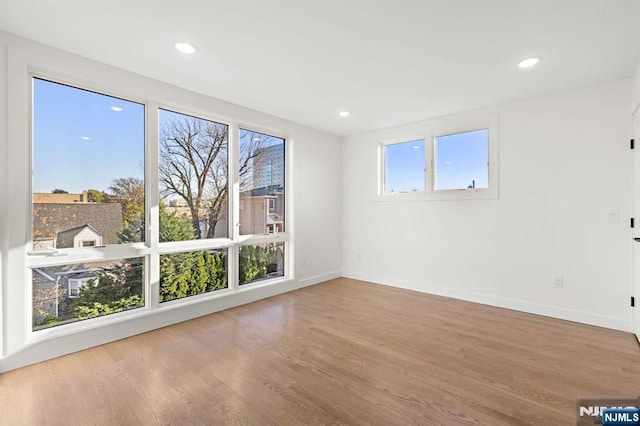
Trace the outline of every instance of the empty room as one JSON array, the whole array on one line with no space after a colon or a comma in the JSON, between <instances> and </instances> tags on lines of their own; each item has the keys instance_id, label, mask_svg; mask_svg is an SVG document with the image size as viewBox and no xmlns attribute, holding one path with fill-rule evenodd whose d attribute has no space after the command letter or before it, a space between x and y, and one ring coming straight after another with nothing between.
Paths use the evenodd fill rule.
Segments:
<instances>
[{"instance_id":1,"label":"empty room","mask_svg":"<svg viewBox=\"0 0 640 426\"><path fill-rule=\"evenodd\" d=\"M238 0L232 1L0 0L0 425L300 425L311 424L380 425L557 425L592 424L640 425L640 2L633 0Z\"/></svg>"}]
</instances>

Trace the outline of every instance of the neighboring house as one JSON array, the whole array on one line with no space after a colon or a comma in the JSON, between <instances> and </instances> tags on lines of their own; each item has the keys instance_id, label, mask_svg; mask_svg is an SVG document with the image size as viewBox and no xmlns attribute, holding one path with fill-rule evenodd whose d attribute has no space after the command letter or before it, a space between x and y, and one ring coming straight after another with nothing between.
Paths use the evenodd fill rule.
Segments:
<instances>
[{"instance_id":1,"label":"neighboring house","mask_svg":"<svg viewBox=\"0 0 640 426\"><path fill-rule=\"evenodd\" d=\"M55 248L70 248L85 247L102 246L102 236L90 225L86 224L81 226L63 231L57 233Z\"/></svg>"},{"instance_id":2,"label":"neighboring house","mask_svg":"<svg viewBox=\"0 0 640 426\"><path fill-rule=\"evenodd\" d=\"M123 229L122 208L119 203L57 203L33 203L33 229L34 249L91 247L119 243L118 233ZM56 317L62 321L70 319L72 314L67 309L69 300L78 296L82 285L97 278L95 261L90 270L87 265L77 264L32 269L33 325L38 326L48 317ZM106 262L98 267L113 268L113 262Z\"/></svg>"},{"instance_id":3,"label":"neighboring house","mask_svg":"<svg viewBox=\"0 0 640 426\"><path fill-rule=\"evenodd\" d=\"M79 296L81 287L85 284L97 279L96 264L92 262L90 270L87 265L67 265L37 268L33 268L32 273L33 325L39 325L46 317L56 317L63 321L71 318L71 312L68 312L68 301ZM104 269L113 268L113 262L104 262Z\"/></svg>"},{"instance_id":4,"label":"neighboring house","mask_svg":"<svg viewBox=\"0 0 640 426\"><path fill-rule=\"evenodd\" d=\"M43 249L48 247L61 248L81 247L93 245L106 245L119 243L118 233L123 230L122 208L119 203L33 203L33 230L34 250Z\"/></svg>"},{"instance_id":5,"label":"neighboring house","mask_svg":"<svg viewBox=\"0 0 640 426\"><path fill-rule=\"evenodd\" d=\"M191 221L191 212L186 201L180 198L174 198L166 202L165 210L167 213L174 214L178 217L186 220ZM219 218L214 231L214 238L224 238L228 236L227 214L226 216L227 207L226 200L225 200L221 209ZM207 207L213 201L210 199L205 199L201 201L204 207L200 209L199 214L200 233L205 237L208 233L209 228L208 217L208 212Z\"/></svg>"},{"instance_id":6,"label":"neighboring house","mask_svg":"<svg viewBox=\"0 0 640 426\"><path fill-rule=\"evenodd\" d=\"M284 231L284 189L282 185L271 185L246 191L240 193L240 229L242 234L264 234L282 232Z\"/></svg>"},{"instance_id":7,"label":"neighboring house","mask_svg":"<svg viewBox=\"0 0 640 426\"><path fill-rule=\"evenodd\" d=\"M58 193L33 193L33 203L88 203L88 191L84 191L80 194Z\"/></svg>"}]
</instances>

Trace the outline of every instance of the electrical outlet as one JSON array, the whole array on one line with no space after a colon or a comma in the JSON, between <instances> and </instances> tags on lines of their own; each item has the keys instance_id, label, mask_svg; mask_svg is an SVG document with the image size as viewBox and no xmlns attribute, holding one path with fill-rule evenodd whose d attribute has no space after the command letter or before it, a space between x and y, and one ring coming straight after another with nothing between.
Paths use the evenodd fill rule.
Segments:
<instances>
[{"instance_id":1,"label":"electrical outlet","mask_svg":"<svg viewBox=\"0 0 640 426\"><path fill-rule=\"evenodd\" d=\"M306 266L307 262L306 256L305 258L304 256L301 260L301 266L304 266L302 267Z\"/></svg>"},{"instance_id":2,"label":"electrical outlet","mask_svg":"<svg viewBox=\"0 0 640 426\"><path fill-rule=\"evenodd\" d=\"M363 254L359 253L357 255L357 261L360 262L362 261L362 255Z\"/></svg>"},{"instance_id":3,"label":"electrical outlet","mask_svg":"<svg viewBox=\"0 0 640 426\"><path fill-rule=\"evenodd\" d=\"M616 210L611 210L608 212L607 221L609 223L618 223L619 221L619 212Z\"/></svg>"},{"instance_id":4,"label":"electrical outlet","mask_svg":"<svg viewBox=\"0 0 640 426\"><path fill-rule=\"evenodd\" d=\"M564 287L564 280L562 276L558 276L560 277L554 277L553 282L553 288L557 288L559 289Z\"/></svg>"}]
</instances>

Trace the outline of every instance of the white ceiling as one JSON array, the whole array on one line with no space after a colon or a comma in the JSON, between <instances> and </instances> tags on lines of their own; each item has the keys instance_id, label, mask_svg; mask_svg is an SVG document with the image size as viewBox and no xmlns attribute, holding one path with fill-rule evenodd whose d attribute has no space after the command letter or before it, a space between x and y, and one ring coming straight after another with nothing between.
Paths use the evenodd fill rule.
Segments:
<instances>
[{"instance_id":1,"label":"white ceiling","mask_svg":"<svg viewBox=\"0 0 640 426\"><path fill-rule=\"evenodd\" d=\"M18 35L205 94L340 135L416 121L455 112L631 76L640 56L640 0L207 0L0 0L0 30ZM195 56L184 56L173 49L176 41L188 41L199 49ZM521 70L516 66L520 59L540 55L543 61L533 69ZM337 117L340 110L352 111L348 119Z\"/></svg>"}]
</instances>

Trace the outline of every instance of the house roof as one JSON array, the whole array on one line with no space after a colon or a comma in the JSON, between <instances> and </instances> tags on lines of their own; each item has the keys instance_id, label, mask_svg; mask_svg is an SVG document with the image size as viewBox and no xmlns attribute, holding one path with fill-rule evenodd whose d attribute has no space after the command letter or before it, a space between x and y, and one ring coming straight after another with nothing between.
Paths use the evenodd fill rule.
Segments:
<instances>
[{"instance_id":1,"label":"house roof","mask_svg":"<svg viewBox=\"0 0 640 426\"><path fill-rule=\"evenodd\" d=\"M270 185L262 187L252 189L241 192L241 196L260 197L270 196L274 196L280 193L284 193L284 187L279 184L273 184L275 185Z\"/></svg>"},{"instance_id":2,"label":"house roof","mask_svg":"<svg viewBox=\"0 0 640 426\"><path fill-rule=\"evenodd\" d=\"M58 238L62 235L67 236L75 236L87 227L95 233L100 234L94 227L88 224L83 224L83 225L75 227L74 228L63 231L59 231L58 234Z\"/></svg>"},{"instance_id":3,"label":"house roof","mask_svg":"<svg viewBox=\"0 0 640 426\"><path fill-rule=\"evenodd\" d=\"M96 232L101 235L103 244L115 244L119 242L118 233L123 229L122 210L121 205L117 203L35 203L33 207L33 239L54 239L57 233L75 230L79 231L86 226L90 226Z\"/></svg>"},{"instance_id":4,"label":"house roof","mask_svg":"<svg viewBox=\"0 0 640 426\"><path fill-rule=\"evenodd\" d=\"M109 260L107 261L102 261L82 263L74 263L62 265L57 265L37 268L33 268L34 273L36 273L46 281L55 282L59 277L76 278L81 278L94 277L100 274L100 272L113 269L119 262L118 260ZM38 279L35 274L34 275L34 279ZM40 279L41 283L44 280Z\"/></svg>"},{"instance_id":5,"label":"house roof","mask_svg":"<svg viewBox=\"0 0 640 426\"><path fill-rule=\"evenodd\" d=\"M88 228L92 232L97 235L97 237L101 235L94 227L88 224L86 224L67 230L58 232L56 239L56 247L61 248L65 248L74 247L74 239L79 233Z\"/></svg>"}]
</instances>

